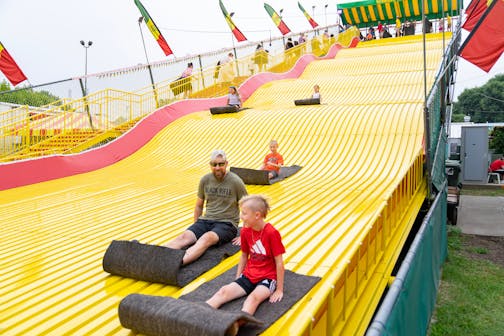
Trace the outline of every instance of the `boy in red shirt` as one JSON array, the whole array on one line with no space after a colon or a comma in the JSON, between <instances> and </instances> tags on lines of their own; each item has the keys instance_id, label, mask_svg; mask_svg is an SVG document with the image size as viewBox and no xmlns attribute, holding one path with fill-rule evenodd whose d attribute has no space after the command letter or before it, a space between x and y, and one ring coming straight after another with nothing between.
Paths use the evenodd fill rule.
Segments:
<instances>
[{"instance_id":1,"label":"boy in red shirt","mask_svg":"<svg viewBox=\"0 0 504 336\"><path fill-rule=\"evenodd\" d=\"M241 231L241 257L237 269L236 280L220 288L206 303L217 309L223 304L243 296L248 295L242 307L242 311L253 315L260 303L267 299L272 303L280 301L283 297L284 266L282 255L285 251L280 234L272 225L264 220L270 207L266 198L261 195L250 195L242 198L239 203L241 212L240 217L244 225Z\"/></svg>"},{"instance_id":2,"label":"boy in red shirt","mask_svg":"<svg viewBox=\"0 0 504 336\"><path fill-rule=\"evenodd\" d=\"M269 145L271 153L267 154L263 162L263 167L262 165L261 170L266 170L270 173L268 175L269 179L275 178L279 176L280 169L284 162L282 155L278 151L278 142L275 140L271 140Z\"/></svg>"}]
</instances>

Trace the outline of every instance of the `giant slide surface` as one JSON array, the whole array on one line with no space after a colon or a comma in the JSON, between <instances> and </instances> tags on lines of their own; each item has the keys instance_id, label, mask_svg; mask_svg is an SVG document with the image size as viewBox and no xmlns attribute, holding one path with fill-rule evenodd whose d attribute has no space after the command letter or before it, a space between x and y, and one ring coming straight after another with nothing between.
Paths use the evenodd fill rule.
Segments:
<instances>
[{"instance_id":1,"label":"giant slide surface","mask_svg":"<svg viewBox=\"0 0 504 336\"><path fill-rule=\"evenodd\" d=\"M362 334L374 311L388 276L387 272L394 263L425 194L422 172L415 173L422 183L407 180L413 196L407 199L401 183L416 162L422 161L423 115L423 55L421 38L414 38L397 39L340 50L334 59L312 61L298 79L285 79L264 84L252 94L245 104L248 110L235 114L213 116L206 110L185 115L170 123L135 153L112 165L93 171L58 179L0 191L0 233L1 247L0 294L1 300L0 333L4 335L128 335L130 331L121 327L117 313L118 302L128 294L139 293L177 297L222 273L238 262L238 255L228 258L184 288L165 286L109 275L102 270L101 262L106 248L113 239L137 239L144 243L163 244L183 231L192 221L199 177L210 171L208 163L212 149L225 149L231 166L257 168L268 151L268 142L277 139L287 165L297 164L303 167L301 171L289 178L271 186L247 186L248 193L263 193L271 198L272 210L268 219L281 232L287 252L284 256L286 268L302 274L319 276L323 279L308 295L269 329L266 334L299 334L310 328L317 334ZM398 235L397 242L377 265L357 278L367 280L357 294L359 304L348 303L342 318L329 327L324 326L324 293L330 287L337 290L343 282L338 276L364 241L369 250L376 249L378 233L365 236L379 224L374 225L395 192L398 206L405 199L404 211L395 215L405 223ZM427 87L431 88L442 54L442 39L434 35L427 40ZM320 85L323 105L294 107L293 100L310 96L314 84ZM305 327L322 320L320 326Z\"/></svg>"}]
</instances>

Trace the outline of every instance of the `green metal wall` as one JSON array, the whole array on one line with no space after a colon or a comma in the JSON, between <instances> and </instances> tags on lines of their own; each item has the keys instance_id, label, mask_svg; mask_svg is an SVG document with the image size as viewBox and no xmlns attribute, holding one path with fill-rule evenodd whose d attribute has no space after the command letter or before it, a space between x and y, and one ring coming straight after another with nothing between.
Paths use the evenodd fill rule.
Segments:
<instances>
[{"instance_id":1,"label":"green metal wall","mask_svg":"<svg viewBox=\"0 0 504 336\"><path fill-rule=\"evenodd\" d=\"M424 220L418 233L410 248L394 281L389 289L387 295L367 332L366 336L393 335L424 336L426 334L430 319L435 306L437 291L441 276L441 268L447 254L446 214L447 210L446 191L442 190L437 196Z\"/></svg>"}]
</instances>

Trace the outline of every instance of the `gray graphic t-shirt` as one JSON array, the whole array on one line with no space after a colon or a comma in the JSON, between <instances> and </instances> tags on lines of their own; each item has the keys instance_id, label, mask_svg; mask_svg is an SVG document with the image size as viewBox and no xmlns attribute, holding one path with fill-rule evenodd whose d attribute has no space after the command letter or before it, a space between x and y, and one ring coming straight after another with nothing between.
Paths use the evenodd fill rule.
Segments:
<instances>
[{"instance_id":1,"label":"gray graphic t-shirt","mask_svg":"<svg viewBox=\"0 0 504 336\"><path fill-rule=\"evenodd\" d=\"M202 199L206 202L206 210L204 215L199 218L204 219L231 222L233 225L238 226L239 220L239 208L238 203L241 198L247 194L245 186L242 180L235 174L228 171L223 180L220 183L211 172L201 178L198 190L198 197Z\"/></svg>"}]
</instances>

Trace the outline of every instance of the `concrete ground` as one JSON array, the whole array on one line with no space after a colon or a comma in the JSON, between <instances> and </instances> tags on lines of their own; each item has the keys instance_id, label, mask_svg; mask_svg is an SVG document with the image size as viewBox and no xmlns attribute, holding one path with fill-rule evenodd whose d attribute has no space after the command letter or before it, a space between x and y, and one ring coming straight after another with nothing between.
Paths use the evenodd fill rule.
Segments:
<instances>
[{"instance_id":1,"label":"concrete ground","mask_svg":"<svg viewBox=\"0 0 504 336\"><path fill-rule=\"evenodd\" d=\"M458 210L458 217L457 226L459 226L463 233L490 236L504 236L504 197L500 196L477 196L461 195Z\"/></svg>"}]
</instances>

